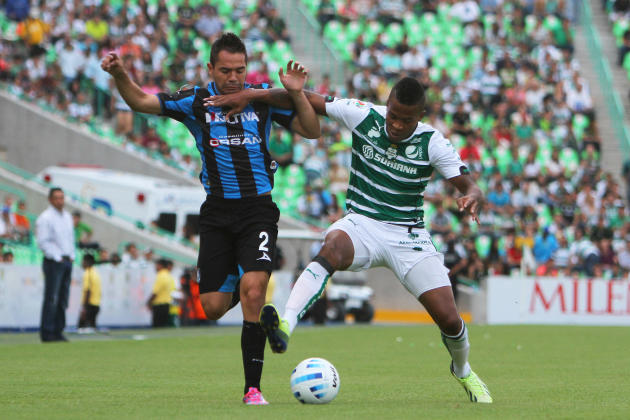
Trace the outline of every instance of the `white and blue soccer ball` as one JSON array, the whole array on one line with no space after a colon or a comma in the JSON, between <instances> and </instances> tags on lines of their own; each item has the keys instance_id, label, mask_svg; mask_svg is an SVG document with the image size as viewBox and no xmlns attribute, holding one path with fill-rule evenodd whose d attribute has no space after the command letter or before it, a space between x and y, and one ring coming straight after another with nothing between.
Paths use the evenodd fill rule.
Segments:
<instances>
[{"instance_id":1,"label":"white and blue soccer ball","mask_svg":"<svg viewBox=\"0 0 630 420\"><path fill-rule=\"evenodd\" d=\"M310 404L323 404L331 402L338 394L340 386L340 378L336 369L331 363L324 359L320 358L309 358L299 363L292 373L290 382L291 386L291 390L296 399L303 403Z\"/></svg>"}]
</instances>

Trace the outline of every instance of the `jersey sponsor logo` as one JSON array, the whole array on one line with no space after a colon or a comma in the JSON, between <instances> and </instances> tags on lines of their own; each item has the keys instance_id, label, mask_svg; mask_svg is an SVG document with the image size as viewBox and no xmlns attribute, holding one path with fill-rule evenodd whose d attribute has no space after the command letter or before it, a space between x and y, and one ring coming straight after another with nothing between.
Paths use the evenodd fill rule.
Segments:
<instances>
[{"instance_id":1,"label":"jersey sponsor logo","mask_svg":"<svg viewBox=\"0 0 630 420\"><path fill-rule=\"evenodd\" d=\"M205 112L206 119L206 123L217 122L225 122L231 124L235 124L250 121L254 121L258 122L259 118L256 112L245 112L232 115L227 121L224 114L220 112Z\"/></svg>"},{"instance_id":2,"label":"jersey sponsor logo","mask_svg":"<svg viewBox=\"0 0 630 420\"><path fill-rule=\"evenodd\" d=\"M417 240L407 241L401 240L400 242L399 240L399 245L412 245L416 246L417 245L427 245L431 246L432 244L432 242L425 240ZM416 233L416 237L418 236Z\"/></svg>"},{"instance_id":3,"label":"jersey sponsor logo","mask_svg":"<svg viewBox=\"0 0 630 420\"><path fill-rule=\"evenodd\" d=\"M244 137L242 138L224 138L220 139L212 138L208 141L211 147L218 147L222 145L237 145L258 144L262 144L262 139L258 137Z\"/></svg>"},{"instance_id":4,"label":"jersey sponsor logo","mask_svg":"<svg viewBox=\"0 0 630 420\"><path fill-rule=\"evenodd\" d=\"M417 175L418 171L418 168L400 163L393 160L389 159L382 155L377 152L374 156L374 161L381 163L386 166L395 170L406 173L406 174Z\"/></svg>"},{"instance_id":5,"label":"jersey sponsor logo","mask_svg":"<svg viewBox=\"0 0 630 420\"><path fill-rule=\"evenodd\" d=\"M368 145L363 145L363 153L366 159L372 159L374 155L374 150L372 146Z\"/></svg>"},{"instance_id":6,"label":"jersey sponsor logo","mask_svg":"<svg viewBox=\"0 0 630 420\"><path fill-rule=\"evenodd\" d=\"M359 100L357 100L353 102L353 105L359 108L365 108L369 106L369 104Z\"/></svg>"},{"instance_id":7,"label":"jersey sponsor logo","mask_svg":"<svg viewBox=\"0 0 630 420\"><path fill-rule=\"evenodd\" d=\"M410 159L415 159L417 158L422 159L422 148L418 146L414 145L411 145L406 147L405 151L405 155Z\"/></svg>"}]
</instances>

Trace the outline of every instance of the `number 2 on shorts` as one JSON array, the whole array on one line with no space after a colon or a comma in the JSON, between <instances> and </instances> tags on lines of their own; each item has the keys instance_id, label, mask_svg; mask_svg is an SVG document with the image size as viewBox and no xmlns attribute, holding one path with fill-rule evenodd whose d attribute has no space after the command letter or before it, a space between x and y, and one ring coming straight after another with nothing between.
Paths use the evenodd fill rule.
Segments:
<instances>
[{"instance_id":1,"label":"number 2 on shorts","mask_svg":"<svg viewBox=\"0 0 630 420\"><path fill-rule=\"evenodd\" d=\"M267 232L265 231L261 231L258 237L262 239L262 242L260 243L259 250L264 252L265 251L269 251L268 247L266 246L268 242L269 238L269 236Z\"/></svg>"}]
</instances>

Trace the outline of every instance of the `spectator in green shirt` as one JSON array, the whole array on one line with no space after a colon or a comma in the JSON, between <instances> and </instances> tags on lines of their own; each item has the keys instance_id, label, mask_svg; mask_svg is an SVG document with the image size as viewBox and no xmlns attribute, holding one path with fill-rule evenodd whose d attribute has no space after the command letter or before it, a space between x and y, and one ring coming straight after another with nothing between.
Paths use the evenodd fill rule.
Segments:
<instances>
[{"instance_id":1,"label":"spectator in green shirt","mask_svg":"<svg viewBox=\"0 0 630 420\"><path fill-rule=\"evenodd\" d=\"M269 144L269 150L272 157L277 162L280 167L285 167L293 163L293 147L290 141L285 141L281 136L275 135L271 137Z\"/></svg>"},{"instance_id":2,"label":"spectator in green shirt","mask_svg":"<svg viewBox=\"0 0 630 420\"><path fill-rule=\"evenodd\" d=\"M97 242L92 241L92 235L93 231L91 227L87 224L81 220L81 213L77 211L72 213L74 227L75 237L75 242L78 248L83 248L96 249L101 248Z\"/></svg>"}]
</instances>

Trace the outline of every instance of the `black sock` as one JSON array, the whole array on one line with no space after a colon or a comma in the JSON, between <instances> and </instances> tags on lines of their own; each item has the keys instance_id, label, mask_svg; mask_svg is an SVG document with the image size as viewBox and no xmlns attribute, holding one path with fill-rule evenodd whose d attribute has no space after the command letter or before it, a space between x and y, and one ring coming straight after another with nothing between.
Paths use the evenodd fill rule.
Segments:
<instances>
[{"instance_id":1,"label":"black sock","mask_svg":"<svg viewBox=\"0 0 630 420\"><path fill-rule=\"evenodd\" d=\"M250 387L254 387L260 389L260 382L264 360L264 350L266 342L266 336L258 322L252 322L244 321L242 330L241 343L243 362L245 377L245 384L244 393L247 393Z\"/></svg>"}]
</instances>

